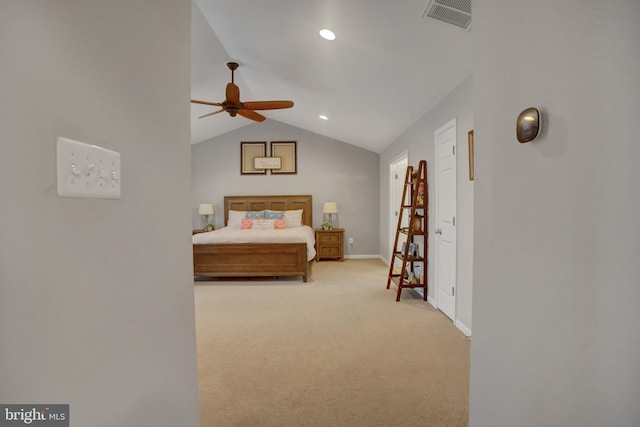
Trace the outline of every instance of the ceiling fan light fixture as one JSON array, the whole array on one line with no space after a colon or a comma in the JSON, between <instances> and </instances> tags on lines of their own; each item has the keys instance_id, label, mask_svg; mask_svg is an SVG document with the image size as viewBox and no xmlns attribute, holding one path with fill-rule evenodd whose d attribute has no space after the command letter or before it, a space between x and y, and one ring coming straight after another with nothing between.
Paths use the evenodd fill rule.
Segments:
<instances>
[{"instance_id":1,"label":"ceiling fan light fixture","mask_svg":"<svg viewBox=\"0 0 640 427\"><path fill-rule=\"evenodd\" d=\"M331 30L327 29L321 29L319 33L321 37L325 39L330 41L335 40L336 36L335 35Z\"/></svg>"},{"instance_id":2,"label":"ceiling fan light fixture","mask_svg":"<svg viewBox=\"0 0 640 427\"><path fill-rule=\"evenodd\" d=\"M246 102L240 102L240 92L239 88L234 82L234 71L238 68L239 64L234 61L230 61L226 63L231 72L231 82L226 85L226 95L225 100L221 103L204 101L192 99L190 103L222 107L220 110L198 117L203 118L225 111L232 117L239 115L248 119L258 122L264 121L267 118L254 110L263 110L284 109L293 107L293 101L287 100L256 101Z\"/></svg>"}]
</instances>

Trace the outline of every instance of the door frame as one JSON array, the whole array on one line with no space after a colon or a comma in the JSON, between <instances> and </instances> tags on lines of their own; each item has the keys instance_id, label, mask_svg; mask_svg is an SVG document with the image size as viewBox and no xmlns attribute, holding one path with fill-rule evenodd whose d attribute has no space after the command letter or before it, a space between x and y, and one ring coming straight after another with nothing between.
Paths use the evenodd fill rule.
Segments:
<instances>
[{"instance_id":1,"label":"door frame","mask_svg":"<svg viewBox=\"0 0 640 427\"><path fill-rule=\"evenodd\" d=\"M388 242L387 253L390 257L391 253L392 255L397 225L397 217L394 215L395 211L399 209L399 206L395 206L396 197L396 191L400 190L400 197L404 183L404 175L398 175L401 183L399 187L394 176L398 164L403 162L408 166L408 150L405 150L389 161L389 196L390 204L389 217ZM393 258L389 258L389 263L393 262Z\"/></svg>"}]
</instances>

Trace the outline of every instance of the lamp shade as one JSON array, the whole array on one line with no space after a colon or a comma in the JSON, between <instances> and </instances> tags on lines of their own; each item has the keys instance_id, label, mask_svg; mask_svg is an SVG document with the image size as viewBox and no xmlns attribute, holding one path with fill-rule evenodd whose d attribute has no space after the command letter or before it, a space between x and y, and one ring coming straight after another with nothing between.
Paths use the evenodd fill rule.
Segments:
<instances>
[{"instance_id":1,"label":"lamp shade","mask_svg":"<svg viewBox=\"0 0 640 427\"><path fill-rule=\"evenodd\" d=\"M324 202L323 209L323 213L334 214L332 213L337 213L337 203L335 202Z\"/></svg>"},{"instance_id":2,"label":"lamp shade","mask_svg":"<svg viewBox=\"0 0 640 427\"><path fill-rule=\"evenodd\" d=\"M200 204L199 207L199 214L204 215L212 215L214 212L214 208L213 204Z\"/></svg>"}]
</instances>

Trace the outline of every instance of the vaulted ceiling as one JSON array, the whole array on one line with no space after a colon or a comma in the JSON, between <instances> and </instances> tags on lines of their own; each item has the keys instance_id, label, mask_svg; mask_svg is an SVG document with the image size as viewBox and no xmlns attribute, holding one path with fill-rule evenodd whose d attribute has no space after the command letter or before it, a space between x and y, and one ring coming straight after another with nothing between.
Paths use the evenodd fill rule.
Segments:
<instances>
[{"instance_id":1,"label":"vaulted ceiling","mask_svg":"<svg viewBox=\"0 0 640 427\"><path fill-rule=\"evenodd\" d=\"M193 0L192 33L192 98L221 103L225 97L225 87L232 77L226 64L230 58L241 64L234 76L242 101L293 99L294 108L262 112L269 120L275 120L379 153L401 135L431 108L472 73L471 32L423 15L429 0ZM217 108L193 104L192 109L192 143L197 143L255 122L239 116L233 117L223 113L200 119L200 115L212 112ZM318 33L323 28L330 28L337 36L333 41L324 40ZM327 116L328 120L319 119L320 114Z\"/></svg>"}]
</instances>

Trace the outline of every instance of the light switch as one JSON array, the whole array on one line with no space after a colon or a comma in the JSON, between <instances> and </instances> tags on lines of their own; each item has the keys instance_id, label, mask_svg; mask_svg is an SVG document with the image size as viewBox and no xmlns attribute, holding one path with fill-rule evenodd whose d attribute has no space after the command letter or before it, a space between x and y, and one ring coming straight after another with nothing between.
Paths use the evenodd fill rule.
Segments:
<instances>
[{"instance_id":1,"label":"light switch","mask_svg":"<svg viewBox=\"0 0 640 427\"><path fill-rule=\"evenodd\" d=\"M116 199L120 198L121 185L120 153L96 146L62 137L58 137L57 142L57 187L59 196L70 197L101 198Z\"/></svg>"}]
</instances>

